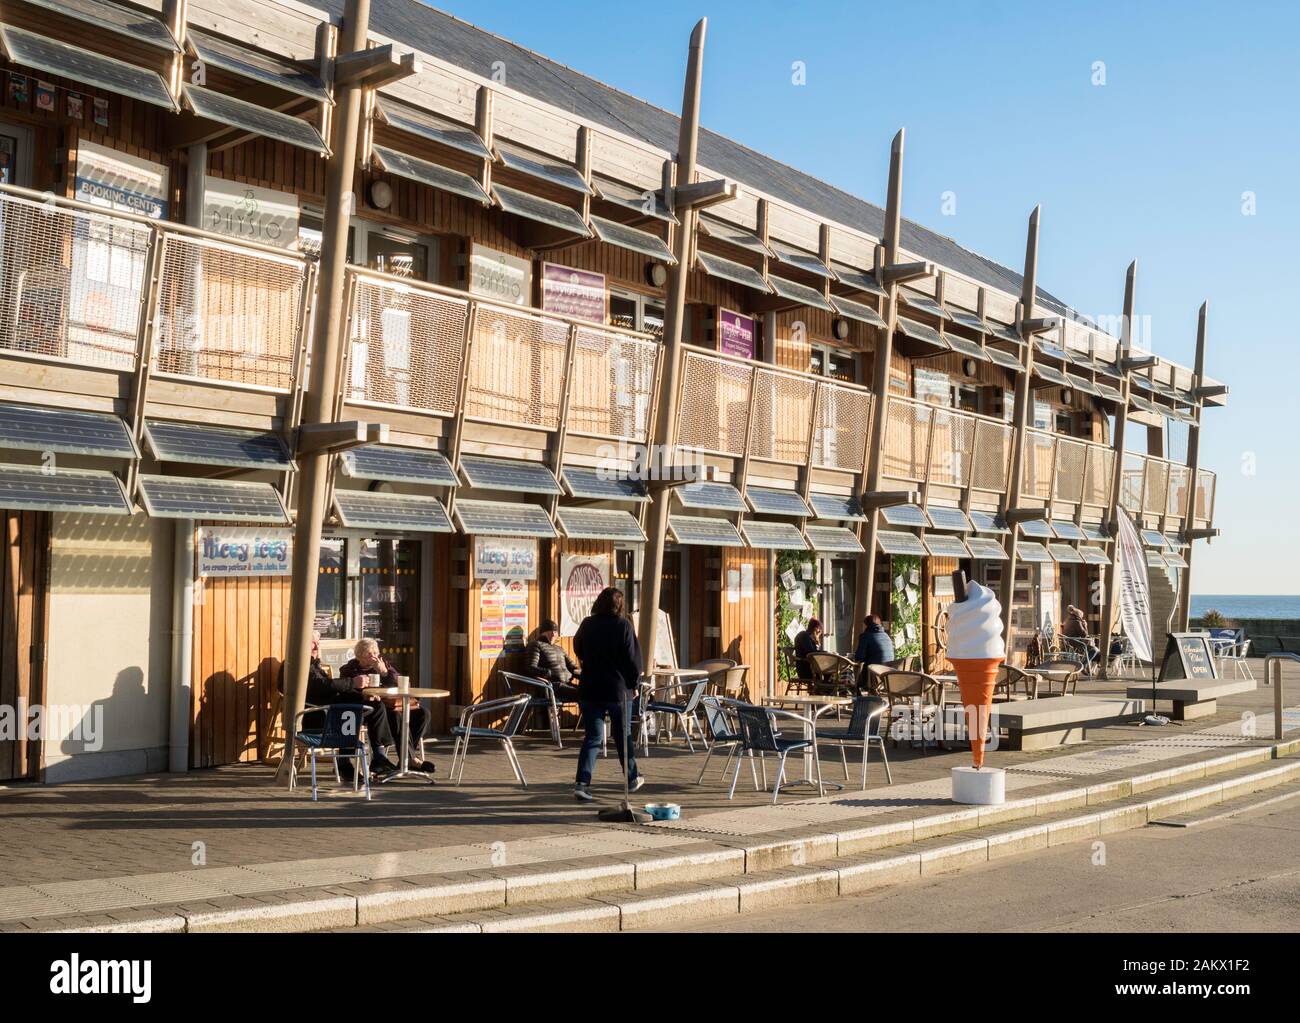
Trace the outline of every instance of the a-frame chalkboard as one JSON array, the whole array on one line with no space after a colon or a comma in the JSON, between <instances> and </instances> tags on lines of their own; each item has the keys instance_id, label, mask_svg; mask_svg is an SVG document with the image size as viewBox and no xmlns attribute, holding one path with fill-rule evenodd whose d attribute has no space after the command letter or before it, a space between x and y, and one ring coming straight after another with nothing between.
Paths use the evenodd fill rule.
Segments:
<instances>
[{"instance_id":1,"label":"a-frame chalkboard","mask_svg":"<svg viewBox=\"0 0 1300 1023\"><path fill-rule=\"evenodd\" d=\"M1208 635L1196 633L1170 633L1165 654L1159 675L1159 681L1186 679L1205 681L1219 678Z\"/></svg>"}]
</instances>

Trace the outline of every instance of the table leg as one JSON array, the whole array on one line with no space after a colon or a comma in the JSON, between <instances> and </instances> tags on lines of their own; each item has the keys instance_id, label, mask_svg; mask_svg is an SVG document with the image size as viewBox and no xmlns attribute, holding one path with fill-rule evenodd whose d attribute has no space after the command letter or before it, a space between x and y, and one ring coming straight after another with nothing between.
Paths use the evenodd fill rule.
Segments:
<instances>
[{"instance_id":1,"label":"table leg","mask_svg":"<svg viewBox=\"0 0 1300 1023\"><path fill-rule=\"evenodd\" d=\"M420 773L411 769L411 764L409 748L409 719L410 697L401 697L401 711L400 716L398 770L385 777L383 783L399 778L416 775ZM432 783L434 779L430 776L424 776L426 781Z\"/></svg>"}]
</instances>

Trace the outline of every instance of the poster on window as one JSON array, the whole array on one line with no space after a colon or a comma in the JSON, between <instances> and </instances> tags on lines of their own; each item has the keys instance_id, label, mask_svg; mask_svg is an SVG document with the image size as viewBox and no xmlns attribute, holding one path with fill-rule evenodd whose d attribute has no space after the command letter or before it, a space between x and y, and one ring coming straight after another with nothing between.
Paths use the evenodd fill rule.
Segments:
<instances>
[{"instance_id":1,"label":"poster on window","mask_svg":"<svg viewBox=\"0 0 1300 1023\"><path fill-rule=\"evenodd\" d=\"M505 627L505 583L496 579L487 579L480 586L479 632L479 658L495 658L504 652Z\"/></svg>"},{"instance_id":2,"label":"poster on window","mask_svg":"<svg viewBox=\"0 0 1300 1023\"><path fill-rule=\"evenodd\" d=\"M590 611L595 599L604 588L612 585L611 560L608 554L586 555L563 554L560 559L561 599L560 636L570 637L576 634L577 628Z\"/></svg>"},{"instance_id":3,"label":"poster on window","mask_svg":"<svg viewBox=\"0 0 1300 1023\"><path fill-rule=\"evenodd\" d=\"M756 321L752 318L722 308L718 309L718 332L719 352L752 360L755 355L755 345Z\"/></svg>"},{"instance_id":4,"label":"poster on window","mask_svg":"<svg viewBox=\"0 0 1300 1023\"><path fill-rule=\"evenodd\" d=\"M504 585L503 622L503 647L505 652L519 652L524 649L529 630L528 611L528 584L520 579L506 581Z\"/></svg>"},{"instance_id":5,"label":"poster on window","mask_svg":"<svg viewBox=\"0 0 1300 1023\"><path fill-rule=\"evenodd\" d=\"M542 307L543 311L601 324L606 323L606 278L600 274L544 262L542 280Z\"/></svg>"}]
</instances>

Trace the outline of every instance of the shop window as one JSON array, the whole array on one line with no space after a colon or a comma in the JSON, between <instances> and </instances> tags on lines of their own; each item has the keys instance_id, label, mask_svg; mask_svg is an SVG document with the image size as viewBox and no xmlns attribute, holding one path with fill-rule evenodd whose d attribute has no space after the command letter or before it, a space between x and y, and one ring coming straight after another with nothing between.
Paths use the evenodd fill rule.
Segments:
<instances>
[{"instance_id":1,"label":"shop window","mask_svg":"<svg viewBox=\"0 0 1300 1023\"><path fill-rule=\"evenodd\" d=\"M953 388L949 375L945 372L921 368L914 370L914 394L917 400L945 407L951 407L953 403Z\"/></svg>"}]
</instances>

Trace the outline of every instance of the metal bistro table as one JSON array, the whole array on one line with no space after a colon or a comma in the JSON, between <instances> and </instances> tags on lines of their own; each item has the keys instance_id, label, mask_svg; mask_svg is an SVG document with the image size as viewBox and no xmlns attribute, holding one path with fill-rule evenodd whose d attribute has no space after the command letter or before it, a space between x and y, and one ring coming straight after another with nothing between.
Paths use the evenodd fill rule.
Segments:
<instances>
[{"instance_id":1,"label":"metal bistro table","mask_svg":"<svg viewBox=\"0 0 1300 1023\"><path fill-rule=\"evenodd\" d=\"M795 693L781 696L763 698L762 705L777 708L789 705L806 710L809 722L803 725L804 738L812 740L813 744L803 753L804 778L787 782L786 786L810 786L816 788L818 783L815 777L814 752L816 748L815 735L816 723L821 716L831 710L853 705L852 697ZM835 782L822 781L822 787L843 791L844 785Z\"/></svg>"},{"instance_id":2,"label":"metal bistro table","mask_svg":"<svg viewBox=\"0 0 1300 1023\"><path fill-rule=\"evenodd\" d=\"M382 779L383 783L407 776L419 776L432 784L434 777L411 769L409 738L409 712L411 703L420 699L445 699L450 697L450 691L441 689L411 687L404 690L396 686L373 686L364 688L360 691L367 696L388 697L401 697L398 770Z\"/></svg>"}]
</instances>

